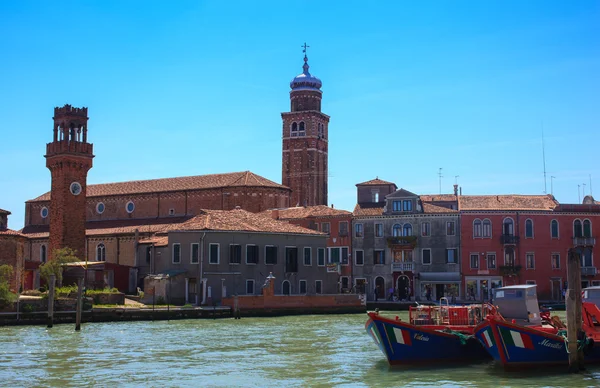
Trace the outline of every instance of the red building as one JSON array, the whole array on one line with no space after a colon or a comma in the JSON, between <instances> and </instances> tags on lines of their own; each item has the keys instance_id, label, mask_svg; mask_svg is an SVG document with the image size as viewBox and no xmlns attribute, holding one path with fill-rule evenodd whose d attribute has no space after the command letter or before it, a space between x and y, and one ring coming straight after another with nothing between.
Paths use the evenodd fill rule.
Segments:
<instances>
[{"instance_id":1,"label":"red building","mask_svg":"<svg viewBox=\"0 0 600 388\"><path fill-rule=\"evenodd\" d=\"M339 273L339 286L338 290L341 292L350 292L353 282L352 259L351 261L352 249L351 235L348 231L352 224L352 213L348 211L322 205L317 206L297 207L270 210L264 213L275 219L282 220L300 226L330 234L327 240L327 250L326 257L321 258L317 258L318 265L327 266L329 271Z\"/></svg>"},{"instance_id":2,"label":"red building","mask_svg":"<svg viewBox=\"0 0 600 388\"><path fill-rule=\"evenodd\" d=\"M586 247L582 260L582 286L600 284L593 258L597 250L593 233L593 223L600 224L600 205L561 205L550 195L492 195L490 196L459 196L459 208L461 216L461 267L465 299L484 300L491 298L490 289L505 285L516 284L536 284L539 300L561 300L567 275L566 266L569 249L576 247Z\"/></svg>"}]
</instances>

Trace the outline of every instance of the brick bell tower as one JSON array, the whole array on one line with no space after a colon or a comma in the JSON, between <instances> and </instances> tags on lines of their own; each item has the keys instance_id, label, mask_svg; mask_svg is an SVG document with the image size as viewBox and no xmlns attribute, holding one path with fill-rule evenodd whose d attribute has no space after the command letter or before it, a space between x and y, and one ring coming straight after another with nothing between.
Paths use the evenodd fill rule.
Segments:
<instances>
[{"instance_id":1,"label":"brick bell tower","mask_svg":"<svg viewBox=\"0 0 600 388\"><path fill-rule=\"evenodd\" d=\"M290 206L300 206L327 205L328 186L328 129L329 117L321 112L322 91L320 89L322 85L321 80L310 74L306 51L308 47L305 43L303 47L304 57L303 72L294 78L290 84L291 89L290 93L291 111L282 113L283 125L282 170L282 184L292 188Z\"/></svg>"},{"instance_id":2,"label":"brick bell tower","mask_svg":"<svg viewBox=\"0 0 600 388\"><path fill-rule=\"evenodd\" d=\"M93 145L87 142L87 108L75 108L68 104L61 108L55 107L54 116L53 142L47 144L46 159L46 165L51 173L51 191L50 214L49 247L50 259L54 250L67 247L77 251L77 256L82 259L86 253L85 247L86 243L85 229L86 217L86 190L87 173L92 166L93 152Z\"/></svg>"}]
</instances>

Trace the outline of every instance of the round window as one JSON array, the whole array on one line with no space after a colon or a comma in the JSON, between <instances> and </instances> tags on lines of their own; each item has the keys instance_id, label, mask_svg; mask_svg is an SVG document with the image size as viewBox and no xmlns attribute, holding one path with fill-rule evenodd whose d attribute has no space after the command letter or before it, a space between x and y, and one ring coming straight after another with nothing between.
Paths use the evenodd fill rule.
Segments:
<instances>
[{"instance_id":1,"label":"round window","mask_svg":"<svg viewBox=\"0 0 600 388\"><path fill-rule=\"evenodd\" d=\"M81 184L77 182L73 182L70 186L70 190L73 195L78 195L81 193L82 189L82 188Z\"/></svg>"},{"instance_id":2,"label":"round window","mask_svg":"<svg viewBox=\"0 0 600 388\"><path fill-rule=\"evenodd\" d=\"M126 205L126 210L128 213L132 213L134 211L135 207L134 203L131 201L129 201Z\"/></svg>"},{"instance_id":3,"label":"round window","mask_svg":"<svg viewBox=\"0 0 600 388\"><path fill-rule=\"evenodd\" d=\"M49 214L49 211L47 207L43 207L40 212L41 217L43 218L47 218Z\"/></svg>"},{"instance_id":4,"label":"round window","mask_svg":"<svg viewBox=\"0 0 600 388\"><path fill-rule=\"evenodd\" d=\"M105 207L104 203L100 202L96 205L96 210L98 214L102 214L104 212L105 208Z\"/></svg>"}]
</instances>

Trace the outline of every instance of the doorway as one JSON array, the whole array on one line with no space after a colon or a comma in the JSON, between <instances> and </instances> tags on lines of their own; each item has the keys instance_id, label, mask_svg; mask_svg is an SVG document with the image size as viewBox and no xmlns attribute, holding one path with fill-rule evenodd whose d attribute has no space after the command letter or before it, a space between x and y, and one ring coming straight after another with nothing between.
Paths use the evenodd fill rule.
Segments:
<instances>
[{"instance_id":1,"label":"doorway","mask_svg":"<svg viewBox=\"0 0 600 388\"><path fill-rule=\"evenodd\" d=\"M380 299L385 299L385 281L383 277L377 277L375 280L375 284L377 292L377 298Z\"/></svg>"},{"instance_id":2,"label":"doorway","mask_svg":"<svg viewBox=\"0 0 600 388\"><path fill-rule=\"evenodd\" d=\"M282 291L283 295L290 295L290 287L291 289L290 283L288 280L284 280L282 284Z\"/></svg>"},{"instance_id":3,"label":"doorway","mask_svg":"<svg viewBox=\"0 0 600 388\"><path fill-rule=\"evenodd\" d=\"M396 287L398 295L398 299L401 300L407 300L410 296L410 282L409 278L405 275L400 275L397 279Z\"/></svg>"},{"instance_id":4,"label":"doorway","mask_svg":"<svg viewBox=\"0 0 600 388\"><path fill-rule=\"evenodd\" d=\"M435 299L439 301L442 297L446 296L445 295L444 288L444 284L437 284L435 285L436 289Z\"/></svg>"}]
</instances>

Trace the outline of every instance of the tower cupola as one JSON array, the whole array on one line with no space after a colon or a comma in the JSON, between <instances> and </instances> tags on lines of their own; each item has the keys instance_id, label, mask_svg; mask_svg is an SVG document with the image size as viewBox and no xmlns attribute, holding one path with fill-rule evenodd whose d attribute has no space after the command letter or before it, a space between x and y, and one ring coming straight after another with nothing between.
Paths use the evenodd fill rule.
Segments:
<instances>
[{"instance_id":1,"label":"tower cupola","mask_svg":"<svg viewBox=\"0 0 600 388\"><path fill-rule=\"evenodd\" d=\"M295 77L290 83L291 91L300 90L311 90L321 92L320 90L322 83L320 79L310 74L309 70L308 59L305 52L304 61L303 72Z\"/></svg>"}]
</instances>

